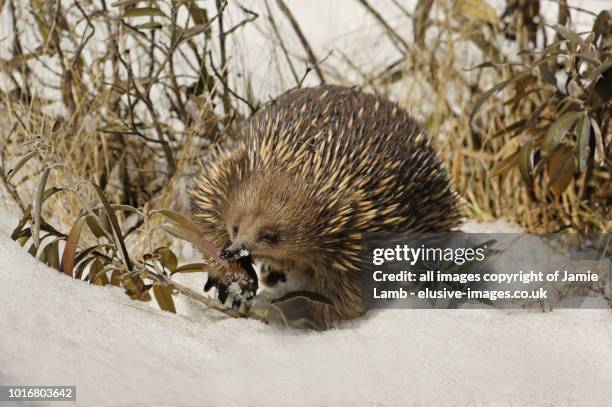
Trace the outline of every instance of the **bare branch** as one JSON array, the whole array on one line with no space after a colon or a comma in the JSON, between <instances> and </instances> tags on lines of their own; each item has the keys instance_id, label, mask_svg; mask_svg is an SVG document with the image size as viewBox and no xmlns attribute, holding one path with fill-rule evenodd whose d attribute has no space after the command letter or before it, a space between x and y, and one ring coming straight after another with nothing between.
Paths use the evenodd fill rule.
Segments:
<instances>
[{"instance_id":1,"label":"bare branch","mask_svg":"<svg viewBox=\"0 0 612 407\"><path fill-rule=\"evenodd\" d=\"M322 85L326 83L323 73L320 68L313 50L302 31L297 21L290 10L286 4L283 0L276 0L278 6L282 12L289 21L295 33L298 37L303 47L307 54L308 60L312 69L314 69ZM301 86L301 82L297 85Z\"/></svg>"}]
</instances>

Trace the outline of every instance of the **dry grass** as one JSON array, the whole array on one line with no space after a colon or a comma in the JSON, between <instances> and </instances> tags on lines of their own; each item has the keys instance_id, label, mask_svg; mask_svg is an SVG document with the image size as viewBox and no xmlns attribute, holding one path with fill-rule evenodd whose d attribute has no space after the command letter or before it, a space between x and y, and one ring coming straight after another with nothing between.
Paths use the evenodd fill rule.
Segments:
<instances>
[{"instance_id":1,"label":"dry grass","mask_svg":"<svg viewBox=\"0 0 612 407\"><path fill-rule=\"evenodd\" d=\"M481 220L505 218L533 232L551 232L566 229L585 232L609 231L611 226L610 199L611 128L610 123L610 94L606 105L596 110L604 115L598 120L603 132L604 153L599 156L597 163L584 173L574 172L565 190L558 194L551 194L549 172L543 170L546 157L540 157L531 188L527 188L525 179L521 174L517 160L503 171L491 170L533 137L540 143L549 127L562 113L547 108L539 120L521 134L499 133L507 126L529 116L553 94L544 87L535 68L536 84L533 92L512 84L486 100L471 123L470 117L479 98L492 86L510 78L524 66L531 64L538 55L506 51L512 49L542 51L545 45L533 43L533 38L544 33L544 23L533 24L538 2L528 2L525 9L514 9L516 2L508 1L507 17L499 16L482 1L449 2L441 1L421 1L412 18L415 24L414 42L403 40L404 56L395 64L381 73L359 73L365 79L361 86L371 91L385 93L400 89L400 103L423 121L430 134L434 135L452 175L453 180L465 202L469 216ZM560 26L569 25L566 2L561 1L558 6L560 11L557 22ZM601 55L603 63L609 58L611 48L604 46ZM385 26L390 41L396 42L399 35ZM548 44L565 39L548 33ZM572 75L570 67L561 65L563 59L557 59L560 68ZM479 69L465 69L485 63L489 64ZM610 38L612 32L608 26L604 33ZM573 143L568 135L567 144ZM577 14L587 11L573 10ZM373 12L373 19L380 18Z\"/></svg>"},{"instance_id":2,"label":"dry grass","mask_svg":"<svg viewBox=\"0 0 612 407\"><path fill-rule=\"evenodd\" d=\"M492 135L534 109L538 95L531 95L517 108L502 103L514 95L508 88L486 101L473 124L469 116L478 97L494 84L508 78L515 70L508 62L523 62L529 57L506 54L505 47L532 48L534 31L543 30L542 24L533 26L533 10L515 10L503 19L479 0L453 2L444 0L422 1L414 12L406 11L405 22L387 22L376 10L375 2L356 1L356 6L364 7L401 54L392 64L380 62L385 69L366 73L339 50L345 66L335 67L322 50L315 49L299 28L299 16L292 15L289 2L268 2L267 10L274 18L219 0L205 11L195 2L119 2L118 8L103 2L80 1L22 2L6 0L3 9L18 34L0 42L10 56L0 61L4 85L0 103L4 122L0 127L3 168L0 181L9 192L8 199L24 209L33 201L35 187L44 168L55 165L47 185L77 188L85 201L96 198L82 180L99 184L112 202L148 209L165 208L184 210L184 181L211 146L235 141L237 126L266 100L255 100L248 79L231 70L228 42L243 26L256 23L266 25L281 56L273 62L292 72L291 86L302 84L305 75L300 68L309 63L306 73L319 81L350 84L383 94L400 94L399 102L421 120L438 144L470 216L479 220L506 218L534 232L553 231L566 227L584 231L610 231L609 197L587 199L579 194L586 180L578 176L559 198L546 193L546 178L536 181L537 200L531 198L516 168L499 177L490 176L491 168L524 142L526 136ZM143 217L121 215L120 220L128 233L129 248L138 256L170 241ZM72 193L57 193L44 204L44 216L56 222L59 229L71 226L83 208L83 202ZM491 69L465 70L465 51L482 61L493 61L501 65ZM279 28L282 18L300 39L296 50L286 43ZM29 150L38 152L9 180L9 171ZM609 189L609 166L598 170L598 191ZM403 23L415 26L413 38L406 38L393 29ZM361 79L359 83L346 83L347 70Z\"/></svg>"}]
</instances>

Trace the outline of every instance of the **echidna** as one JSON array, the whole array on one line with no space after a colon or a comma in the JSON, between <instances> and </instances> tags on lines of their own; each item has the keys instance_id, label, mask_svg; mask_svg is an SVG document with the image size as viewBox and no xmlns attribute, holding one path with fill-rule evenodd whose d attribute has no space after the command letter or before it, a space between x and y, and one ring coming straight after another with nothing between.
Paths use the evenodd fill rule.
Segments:
<instances>
[{"instance_id":1,"label":"echidna","mask_svg":"<svg viewBox=\"0 0 612 407\"><path fill-rule=\"evenodd\" d=\"M245 125L241 140L231 148L216 151L195 180L191 190L193 215L204 236L226 250L221 253L226 258L236 258L250 253L253 259L262 263L274 279L298 273L309 278L309 289L331 300L332 306L322 306L314 317L328 326L335 321L360 316L364 311L360 295L360 245L363 234L378 232L438 232L451 230L461 222L457 197L449 182L448 175L422 128L397 104L380 97L339 86L319 86L289 91L255 114ZM229 287L236 279L220 271L209 273L208 288L217 285L224 301Z\"/></svg>"}]
</instances>

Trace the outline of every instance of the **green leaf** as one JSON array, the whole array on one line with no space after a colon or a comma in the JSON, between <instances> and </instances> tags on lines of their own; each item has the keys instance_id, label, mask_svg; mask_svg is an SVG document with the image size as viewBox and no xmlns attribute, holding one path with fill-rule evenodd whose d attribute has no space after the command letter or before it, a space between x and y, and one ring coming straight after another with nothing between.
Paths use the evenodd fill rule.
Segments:
<instances>
[{"instance_id":1,"label":"green leaf","mask_svg":"<svg viewBox=\"0 0 612 407\"><path fill-rule=\"evenodd\" d=\"M586 113L580 120L577 125L578 141L576 146L577 156L579 163L579 168L581 172L585 171L587 167L588 159L590 152L590 129L591 127L589 118Z\"/></svg>"},{"instance_id":2,"label":"green leaf","mask_svg":"<svg viewBox=\"0 0 612 407\"><path fill-rule=\"evenodd\" d=\"M554 30L560 35L567 40L576 44L582 44L583 42L582 38L579 35L572 31L562 26L558 25L551 25L550 27Z\"/></svg>"},{"instance_id":3,"label":"green leaf","mask_svg":"<svg viewBox=\"0 0 612 407\"><path fill-rule=\"evenodd\" d=\"M28 240L29 240L30 236L20 236L19 238L15 239L21 247L24 247Z\"/></svg>"},{"instance_id":4,"label":"green leaf","mask_svg":"<svg viewBox=\"0 0 612 407\"><path fill-rule=\"evenodd\" d=\"M603 164L605 156L603 142L601 129L599 125L595 119L591 117L591 125L593 129L593 133L595 140L595 152L594 157L595 161L599 164Z\"/></svg>"},{"instance_id":5,"label":"green leaf","mask_svg":"<svg viewBox=\"0 0 612 407\"><path fill-rule=\"evenodd\" d=\"M161 29L163 28L163 25L161 23L155 22L146 22L148 23L139 24L134 27L134 28L139 29L148 29L152 30Z\"/></svg>"},{"instance_id":6,"label":"green leaf","mask_svg":"<svg viewBox=\"0 0 612 407\"><path fill-rule=\"evenodd\" d=\"M124 211L142 214L142 212L138 209L134 207L129 205L119 204L111 204L110 207L115 211Z\"/></svg>"},{"instance_id":7,"label":"green leaf","mask_svg":"<svg viewBox=\"0 0 612 407\"><path fill-rule=\"evenodd\" d=\"M533 190L533 145L534 147L533 139L531 139L520 148L518 160L521 177L526 186L527 186L530 198L535 200L535 196Z\"/></svg>"},{"instance_id":8,"label":"green leaf","mask_svg":"<svg viewBox=\"0 0 612 407\"><path fill-rule=\"evenodd\" d=\"M10 236L11 239L15 241L22 236L23 230L24 232L24 227L31 218L31 207L29 207L19 221L18 225L17 226L12 232Z\"/></svg>"},{"instance_id":9,"label":"green leaf","mask_svg":"<svg viewBox=\"0 0 612 407\"><path fill-rule=\"evenodd\" d=\"M44 192L42 200L44 202L48 199L55 194L64 190L64 188L56 187L53 187L49 188Z\"/></svg>"},{"instance_id":10,"label":"green leaf","mask_svg":"<svg viewBox=\"0 0 612 407\"><path fill-rule=\"evenodd\" d=\"M32 222L32 238L35 246L38 248L40 241L39 236L42 220L42 205L44 201L43 196L44 196L45 188L51 169L48 166L44 171L36 191L33 208L34 212Z\"/></svg>"},{"instance_id":11,"label":"green leaf","mask_svg":"<svg viewBox=\"0 0 612 407\"><path fill-rule=\"evenodd\" d=\"M175 306L172 297L173 288L169 285L163 285L158 283L154 283L152 288L154 296L161 309L169 312L176 313Z\"/></svg>"},{"instance_id":12,"label":"green leaf","mask_svg":"<svg viewBox=\"0 0 612 407\"><path fill-rule=\"evenodd\" d=\"M517 164L519 153L519 149L512 154L499 162L490 170L489 175L491 177L493 177L504 174Z\"/></svg>"},{"instance_id":13,"label":"green leaf","mask_svg":"<svg viewBox=\"0 0 612 407\"><path fill-rule=\"evenodd\" d=\"M205 253L215 258L218 258L220 250L211 242L203 237L198 227L182 215L174 211L165 209L151 211L151 215L158 213L175 222L175 224L166 224L162 225L163 229L174 236L190 242L203 253ZM228 264L224 261L217 259L224 264Z\"/></svg>"},{"instance_id":14,"label":"green leaf","mask_svg":"<svg viewBox=\"0 0 612 407\"><path fill-rule=\"evenodd\" d=\"M609 69L612 68L612 61L607 61L601 65L597 68L593 70L589 76L589 80L594 82L595 81Z\"/></svg>"},{"instance_id":15,"label":"green leaf","mask_svg":"<svg viewBox=\"0 0 612 407\"><path fill-rule=\"evenodd\" d=\"M75 223L72 228L69 234L63 253L60 268L60 272L61 272L69 276L73 277L73 268L74 270L76 252L82 229L85 222L85 217L80 217Z\"/></svg>"},{"instance_id":16,"label":"green leaf","mask_svg":"<svg viewBox=\"0 0 612 407\"><path fill-rule=\"evenodd\" d=\"M95 130L97 131L105 133L132 134L135 131L130 127L126 125L120 124L116 124L114 125L110 125L98 128Z\"/></svg>"},{"instance_id":17,"label":"green leaf","mask_svg":"<svg viewBox=\"0 0 612 407\"><path fill-rule=\"evenodd\" d=\"M143 214L141 210L132 206L123 204L110 204L110 208L114 211L132 212L135 213L139 214ZM102 209L105 207L102 205L98 205L91 209L96 210Z\"/></svg>"},{"instance_id":18,"label":"green leaf","mask_svg":"<svg viewBox=\"0 0 612 407\"><path fill-rule=\"evenodd\" d=\"M89 274L88 279L91 284L106 286L109 282L106 272L108 271L104 265L99 259L95 259L91 266L89 270Z\"/></svg>"},{"instance_id":19,"label":"green leaf","mask_svg":"<svg viewBox=\"0 0 612 407\"><path fill-rule=\"evenodd\" d=\"M550 126L545 137L542 149L545 154L550 154L559 144L570 129L573 126L583 113L574 111L566 113Z\"/></svg>"},{"instance_id":20,"label":"green leaf","mask_svg":"<svg viewBox=\"0 0 612 407\"><path fill-rule=\"evenodd\" d=\"M106 234L104 230L100 224L95 216L91 215L87 215L86 218L86 222L90 230L95 237L99 239L99 238L106 237Z\"/></svg>"},{"instance_id":21,"label":"green leaf","mask_svg":"<svg viewBox=\"0 0 612 407\"><path fill-rule=\"evenodd\" d=\"M499 22L495 9L491 6L484 0L462 0L458 2L458 3L464 13L474 18L493 25L496 26Z\"/></svg>"},{"instance_id":22,"label":"green leaf","mask_svg":"<svg viewBox=\"0 0 612 407\"><path fill-rule=\"evenodd\" d=\"M111 4L111 7L122 7L134 5L138 3L143 0L118 0L120 1L116 1Z\"/></svg>"},{"instance_id":23,"label":"green leaf","mask_svg":"<svg viewBox=\"0 0 612 407\"><path fill-rule=\"evenodd\" d=\"M121 275L120 271L116 270L113 270L111 274L111 277L109 283L112 285L119 287L121 286Z\"/></svg>"},{"instance_id":24,"label":"green leaf","mask_svg":"<svg viewBox=\"0 0 612 407\"><path fill-rule=\"evenodd\" d=\"M161 264L166 268L172 273L176 270L178 264L178 260L175 254L167 247L161 247L154 250L154 253L160 256Z\"/></svg>"},{"instance_id":25,"label":"green leaf","mask_svg":"<svg viewBox=\"0 0 612 407\"><path fill-rule=\"evenodd\" d=\"M189 264L181 265L172 272L172 274L179 273L205 272L205 268L207 264L207 263L191 263Z\"/></svg>"},{"instance_id":26,"label":"green leaf","mask_svg":"<svg viewBox=\"0 0 612 407\"><path fill-rule=\"evenodd\" d=\"M415 42L421 46L424 45L426 31L430 25L429 19L429 15L432 9L434 0L418 0L413 15L413 30Z\"/></svg>"},{"instance_id":27,"label":"green leaf","mask_svg":"<svg viewBox=\"0 0 612 407\"><path fill-rule=\"evenodd\" d=\"M203 237L200 234L184 228L176 224L163 224L161 228L173 236L187 241L191 243L203 254L207 254L223 264L227 266L227 261L219 259L219 255L220 251L214 244Z\"/></svg>"},{"instance_id":28,"label":"green leaf","mask_svg":"<svg viewBox=\"0 0 612 407\"><path fill-rule=\"evenodd\" d=\"M7 178L9 182L23 166L33 157L39 154L38 153L37 151L31 151L19 160L19 161L14 167L14 168L9 171L7 175L9 176Z\"/></svg>"},{"instance_id":29,"label":"green leaf","mask_svg":"<svg viewBox=\"0 0 612 407\"><path fill-rule=\"evenodd\" d=\"M49 25L44 22L41 16L47 15L47 10L45 6L45 1L41 0L29 0L30 7L33 12L43 44L49 44ZM56 51L53 46L51 51Z\"/></svg>"},{"instance_id":30,"label":"green leaf","mask_svg":"<svg viewBox=\"0 0 612 407\"><path fill-rule=\"evenodd\" d=\"M93 186L100 200L104 207L106 214L111 226L115 240L117 245L120 250L121 258L127 270L131 270L132 268L131 262L129 258L129 254L126 247L120 227L115 214L101 188L96 184L90 184Z\"/></svg>"},{"instance_id":31,"label":"green leaf","mask_svg":"<svg viewBox=\"0 0 612 407\"><path fill-rule=\"evenodd\" d=\"M77 264L83 261L89 254L98 249L105 248L112 248L112 246L110 245L103 244L99 244L87 248L79 252L75 259L75 264Z\"/></svg>"},{"instance_id":32,"label":"green leaf","mask_svg":"<svg viewBox=\"0 0 612 407\"><path fill-rule=\"evenodd\" d=\"M529 118L521 129L518 130L517 134L522 134L525 130L530 129L535 125L540 117L541 114L548 105L553 99L547 99L547 100L543 102L540 106L537 107Z\"/></svg>"},{"instance_id":33,"label":"green leaf","mask_svg":"<svg viewBox=\"0 0 612 407\"><path fill-rule=\"evenodd\" d=\"M60 239L56 239L51 243L47 246L46 250L47 254L46 259L46 264L51 267L55 269L59 270L60 266L59 251L59 245Z\"/></svg>"},{"instance_id":34,"label":"green leaf","mask_svg":"<svg viewBox=\"0 0 612 407\"><path fill-rule=\"evenodd\" d=\"M557 82L556 78L554 74L550 69L548 63L543 63L538 65L538 70L539 68L540 75L544 82L556 87L557 83Z\"/></svg>"},{"instance_id":35,"label":"green leaf","mask_svg":"<svg viewBox=\"0 0 612 407\"><path fill-rule=\"evenodd\" d=\"M158 213L166 217L176 223L184 229L188 230L195 233L200 233L200 231L196 225L195 225L188 219L179 213L168 209L160 209L151 211L151 216Z\"/></svg>"},{"instance_id":36,"label":"green leaf","mask_svg":"<svg viewBox=\"0 0 612 407\"><path fill-rule=\"evenodd\" d=\"M585 50L584 50L579 53L575 54L576 57L581 59L589 63L593 66L598 67L602 64L599 54L597 52L587 49Z\"/></svg>"},{"instance_id":37,"label":"green leaf","mask_svg":"<svg viewBox=\"0 0 612 407\"><path fill-rule=\"evenodd\" d=\"M530 72L520 72L515 74L509 78L497 84L488 90L477 100L473 109L470 115L470 119L469 120L471 125L476 114L481 107L487 99L507 86L511 84L516 81L531 75Z\"/></svg>"},{"instance_id":38,"label":"green leaf","mask_svg":"<svg viewBox=\"0 0 612 407\"><path fill-rule=\"evenodd\" d=\"M196 25L187 29L182 32L181 38L183 39L187 39L197 35L206 31L210 28L210 24L203 24L201 25Z\"/></svg>"},{"instance_id":39,"label":"green leaf","mask_svg":"<svg viewBox=\"0 0 612 407\"><path fill-rule=\"evenodd\" d=\"M42 250L41 249L39 256L38 254L38 258L42 263L46 264L48 252L48 250L50 246L50 244L44 245L41 244ZM41 243L43 242L46 237L50 235L46 235L42 240L41 238Z\"/></svg>"},{"instance_id":40,"label":"green leaf","mask_svg":"<svg viewBox=\"0 0 612 407\"><path fill-rule=\"evenodd\" d=\"M603 10L597 16L593 25L594 41L596 43L600 37L606 35L606 29L607 23L610 17L607 10Z\"/></svg>"},{"instance_id":41,"label":"green leaf","mask_svg":"<svg viewBox=\"0 0 612 407\"><path fill-rule=\"evenodd\" d=\"M193 3L189 3L187 6L189 11L190 16L196 25L207 25L209 21L208 18L207 10L199 7Z\"/></svg>"},{"instance_id":42,"label":"green leaf","mask_svg":"<svg viewBox=\"0 0 612 407\"><path fill-rule=\"evenodd\" d=\"M514 88L517 95L524 95L530 85L535 83L537 79L535 75L531 74L529 74L517 80L513 85Z\"/></svg>"},{"instance_id":43,"label":"green leaf","mask_svg":"<svg viewBox=\"0 0 612 407\"><path fill-rule=\"evenodd\" d=\"M549 181L548 188L556 195L561 195L567 188L573 178L575 167L574 157L572 153L572 147L563 145L561 145L551 154L548 160L547 170L549 177Z\"/></svg>"},{"instance_id":44,"label":"green leaf","mask_svg":"<svg viewBox=\"0 0 612 407\"><path fill-rule=\"evenodd\" d=\"M521 119L511 124L500 130L491 136L491 138L495 138L509 133L514 133L523 128L526 123L527 123L527 119Z\"/></svg>"},{"instance_id":45,"label":"green leaf","mask_svg":"<svg viewBox=\"0 0 612 407\"><path fill-rule=\"evenodd\" d=\"M475 66L467 68L465 68L462 70L467 72L478 69L480 70L485 68L494 67L500 66L500 65L504 66L507 64L494 64L494 63L490 61L486 61Z\"/></svg>"},{"instance_id":46,"label":"green leaf","mask_svg":"<svg viewBox=\"0 0 612 407\"><path fill-rule=\"evenodd\" d=\"M88 265L90 263L95 260L97 259L93 257L90 257L79 263L76 267L74 275L74 278L77 279L81 280L83 272ZM88 280L89 276L88 276L84 280Z\"/></svg>"},{"instance_id":47,"label":"green leaf","mask_svg":"<svg viewBox=\"0 0 612 407\"><path fill-rule=\"evenodd\" d=\"M494 42L489 40L480 32L475 32L470 35L469 39L489 58L493 60L497 64L502 64L506 59L496 46Z\"/></svg>"},{"instance_id":48,"label":"green leaf","mask_svg":"<svg viewBox=\"0 0 612 407\"><path fill-rule=\"evenodd\" d=\"M139 17L148 16L166 16L159 8L153 7L143 7L141 8L137 8L125 10L125 11L122 17L125 18Z\"/></svg>"}]
</instances>

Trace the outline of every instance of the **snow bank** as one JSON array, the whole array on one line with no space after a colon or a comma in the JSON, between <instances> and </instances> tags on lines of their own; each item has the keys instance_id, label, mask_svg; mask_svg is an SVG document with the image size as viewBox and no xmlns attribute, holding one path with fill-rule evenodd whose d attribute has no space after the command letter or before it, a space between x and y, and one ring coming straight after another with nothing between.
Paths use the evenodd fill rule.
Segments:
<instances>
[{"instance_id":1,"label":"snow bank","mask_svg":"<svg viewBox=\"0 0 612 407\"><path fill-rule=\"evenodd\" d=\"M77 404L88 406L229 405L309 406L324 405L605 405L612 397L612 320L610 310L566 310L549 313L507 312L492 310L387 310L370 313L364 320L347 323L335 330L322 333L280 330L254 321L207 317L189 318L152 309L150 305L134 302L115 288L92 286L65 277L37 262L0 231L0 385L66 384L77 385Z\"/></svg>"}]
</instances>

